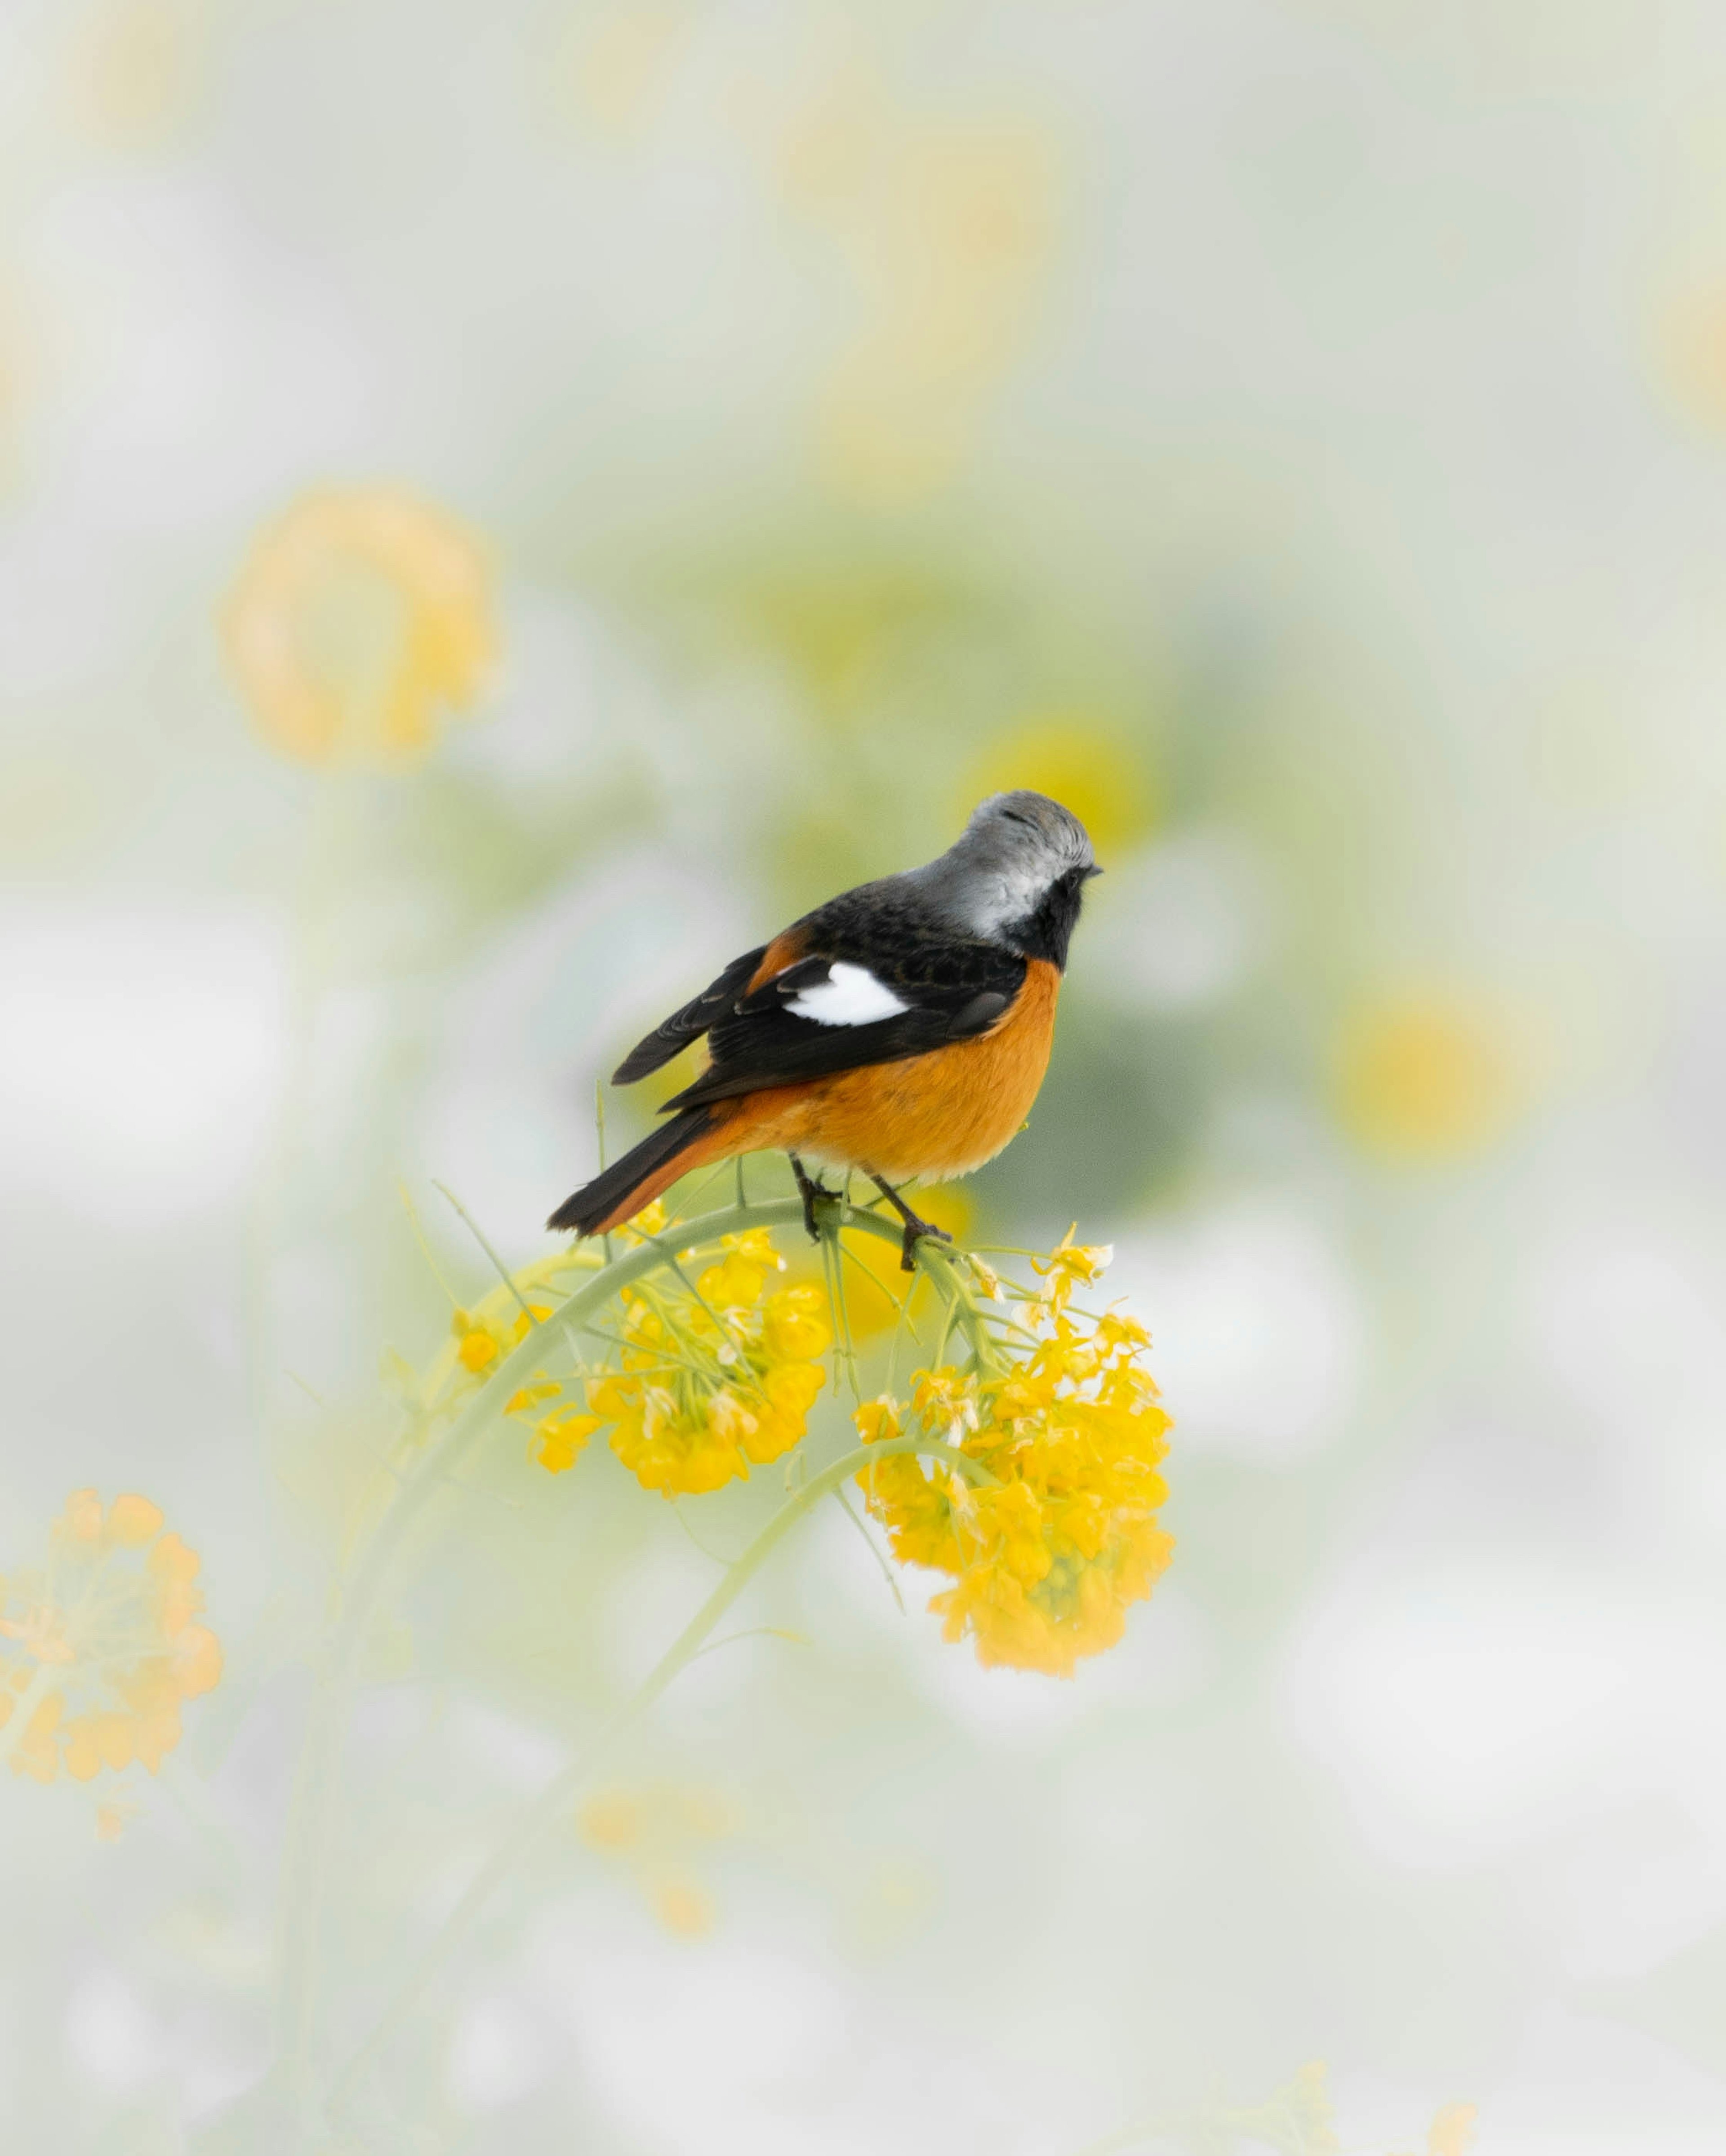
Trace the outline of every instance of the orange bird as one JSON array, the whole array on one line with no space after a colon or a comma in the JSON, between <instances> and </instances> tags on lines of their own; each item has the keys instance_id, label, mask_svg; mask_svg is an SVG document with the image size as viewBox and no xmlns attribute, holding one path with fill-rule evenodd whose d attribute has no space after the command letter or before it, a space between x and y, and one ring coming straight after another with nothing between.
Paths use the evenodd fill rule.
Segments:
<instances>
[{"instance_id":1,"label":"orange bird","mask_svg":"<svg viewBox=\"0 0 1726 2156\"><path fill-rule=\"evenodd\" d=\"M833 1194L804 1165L866 1173L904 1220L903 1265L910 1270L917 1238L943 1232L918 1218L894 1186L915 1177L942 1181L977 1168L1004 1148L1025 1121L1048 1065L1060 983L1086 880L1100 873L1082 824L1052 798L1020 789L985 799L953 846L931 864L842 893L727 968L710 987L643 1040L614 1074L614 1084L634 1083L706 1034L711 1061L701 1077L665 1104L668 1121L557 1208L547 1225L592 1236L620 1226L688 1171L754 1150L783 1149L789 1156L813 1237L817 1200Z\"/></svg>"}]
</instances>

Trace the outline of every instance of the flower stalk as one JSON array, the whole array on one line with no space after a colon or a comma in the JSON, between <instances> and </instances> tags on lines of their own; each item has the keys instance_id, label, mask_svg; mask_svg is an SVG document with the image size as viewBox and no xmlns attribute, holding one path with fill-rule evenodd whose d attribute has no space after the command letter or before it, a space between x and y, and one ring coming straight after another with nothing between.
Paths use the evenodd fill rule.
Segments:
<instances>
[{"instance_id":1,"label":"flower stalk","mask_svg":"<svg viewBox=\"0 0 1726 2156\"><path fill-rule=\"evenodd\" d=\"M370 1620L411 1534L433 1498L503 1419L511 1399L535 1378L556 1342L571 1340L620 1292L659 1271L676 1270L680 1252L714 1247L730 1237L801 1225L799 1199L739 1204L698 1217L615 1256L557 1305L493 1366L480 1389L409 1468L355 1565L323 1650L290 1814L281 1882L278 1943L278 2068L302 2115L310 2116L316 2035L316 1994L327 1850L337 1763L357 1661ZM993 1368L999 1358L975 1296L954 1256L927 1238L917 1245L917 1263L958 1317L979 1366ZM876 1214L846 1204L823 1209L823 1239L853 1230L898 1247L902 1231ZM757 1564L790 1524L835 1483L824 1470L764 1530L743 1561ZM630 1721L653 1702L696 1650L687 1632L626 1712ZM705 1635L747 1579L729 1574L691 1625ZM846 1471L885 1455L877 1445ZM906 1450L929 1448L913 1440Z\"/></svg>"},{"instance_id":2,"label":"flower stalk","mask_svg":"<svg viewBox=\"0 0 1726 2156\"><path fill-rule=\"evenodd\" d=\"M942 1440L917 1435L858 1447L825 1467L795 1490L727 1572L633 1697L604 1724L589 1750L561 1770L518 1816L498 1842L369 2035L336 2075L329 2106L331 2123L339 2124L366 2074L404 2025L491 1900L547 1831L566 1817L616 1741L645 1715L704 1647L716 1626L793 1527L819 1502L879 1460L922 1454L939 1455L953 1471L981 1484L994 1482L989 1471Z\"/></svg>"}]
</instances>

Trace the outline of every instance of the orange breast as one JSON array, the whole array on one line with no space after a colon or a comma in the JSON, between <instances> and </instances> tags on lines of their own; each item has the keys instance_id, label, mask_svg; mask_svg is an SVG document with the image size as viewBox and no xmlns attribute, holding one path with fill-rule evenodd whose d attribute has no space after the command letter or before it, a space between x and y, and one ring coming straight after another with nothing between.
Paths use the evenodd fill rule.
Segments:
<instances>
[{"instance_id":1,"label":"orange breast","mask_svg":"<svg viewBox=\"0 0 1726 2156\"><path fill-rule=\"evenodd\" d=\"M1020 1128L1035 1098L1049 1060L1061 976L1052 963L1032 960L1020 992L1005 1016L987 1034L906 1060L847 1071L797 1086L768 1089L740 1098L725 1127L726 1151L776 1147L795 1151L827 1166L870 1169L893 1182L912 1177L937 1180L968 1173L998 1153Z\"/></svg>"}]
</instances>

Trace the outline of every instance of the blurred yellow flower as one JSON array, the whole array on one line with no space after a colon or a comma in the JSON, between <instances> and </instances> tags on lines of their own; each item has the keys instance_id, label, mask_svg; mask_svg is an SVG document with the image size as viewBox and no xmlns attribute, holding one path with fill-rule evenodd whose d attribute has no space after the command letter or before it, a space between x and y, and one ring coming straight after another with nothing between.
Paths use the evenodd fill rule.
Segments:
<instances>
[{"instance_id":1,"label":"blurred yellow flower","mask_svg":"<svg viewBox=\"0 0 1726 2156\"><path fill-rule=\"evenodd\" d=\"M1336 1051L1334 1082L1338 1113L1348 1133L1369 1151L1410 1160L1445 1160L1474 1151L1498 1136L1515 1109L1512 1058L1504 1026L1482 1005L1443 991L1390 995L1362 1005L1343 1027Z\"/></svg>"},{"instance_id":2,"label":"blurred yellow flower","mask_svg":"<svg viewBox=\"0 0 1726 2156\"><path fill-rule=\"evenodd\" d=\"M1300 2068L1292 2080L1263 2103L1249 2109L1227 2109L1222 2116L1231 2137L1244 2134L1250 2141L1277 2151L1279 2156L1339 2156L1342 2146L1335 2128L1335 2118L1328 2089L1328 2070L1323 2061L1312 2061Z\"/></svg>"},{"instance_id":3,"label":"blurred yellow flower","mask_svg":"<svg viewBox=\"0 0 1726 2156\"><path fill-rule=\"evenodd\" d=\"M1436 2116L1428 2129L1425 2156L1467 2156L1474 2142L1477 2111L1475 2106L1464 2103L1453 2103L1444 2106Z\"/></svg>"},{"instance_id":4,"label":"blurred yellow flower","mask_svg":"<svg viewBox=\"0 0 1726 2156\"><path fill-rule=\"evenodd\" d=\"M737 1833L738 1825L735 1807L710 1787L662 1785L598 1792L581 1807L577 1820L578 1832L592 1849L629 1865L644 1896L660 1923L676 1936L694 1938L711 1931L717 1914L712 1897L692 1875L692 1857L700 1848Z\"/></svg>"},{"instance_id":5,"label":"blurred yellow flower","mask_svg":"<svg viewBox=\"0 0 1726 2156\"><path fill-rule=\"evenodd\" d=\"M496 649L488 564L476 537L449 516L401 494L378 488L311 493L258 537L225 608L223 624L227 660L265 739L285 754L307 762L390 767L415 760L431 743L439 712L467 709L476 698Z\"/></svg>"},{"instance_id":6,"label":"blurred yellow flower","mask_svg":"<svg viewBox=\"0 0 1726 2156\"><path fill-rule=\"evenodd\" d=\"M990 1478L980 1486L932 1457L897 1455L864 1469L857 1479L899 1559L948 1573L956 1584L932 1599L951 1641L971 1635L979 1660L1071 1676L1077 1660L1102 1651L1121 1638L1128 1606L1147 1595L1171 1556L1174 1542L1154 1522L1168 1491L1156 1467L1166 1453L1169 1419L1140 1358L1149 1343L1141 1327L1125 1317L1083 1318L1066 1306L1071 1277L1094 1277L1097 1253L1073 1247L1071 1237L1039 1267L1052 1276L1051 1291L1021 1306L1041 1332L1003 1374L987 1378L949 1367L917 1373L908 1413L887 1396L864 1404L855 1419L866 1445L897 1436L909 1420L961 1451Z\"/></svg>"},{"instance_id":7,"label":"blurred yellow flower","mask_svg":"<svg viewBox=\"0 0 1726 2156\"><path fill-rule=\"evenodd\" d=\"M872 172L868 182L819 198L856 276L863 319L824 386L817 424L818 470L835 495L872 506L894 506L923 500L952 479L968 453L988 397L1020 353L1053 240L1056 162L1051 139L1032 125L893 126L883 135L876 160L864 160L860 143L847 143L838 171ZM809 170L807 151L787 167L788 175Z\"/></svg>"},{"instance_id":8,"label":"blurred yellow flower","mask_svg":"<svg viewBox=\"0 0 1726 2156\"><path fill-rule=\"evenodd\" d=\"M814 216L830 215L865 186L891 124L884 88L876 73L851 57L835 69L784 126L777 146L773 176L783 198L791 205Z\"/></svg>"},{"instance_id":9,"label":"blurred yellow flower","mask_svg":"<svg viewBox=\"0 0 1726 2156\"><path fill-rule=\"evenodd\" d=\"M570 1409L555 1411L537 1423L532 1456L550 1473L556 1474L568 1471L593 1435L604 1425L599 1417Z\"/></svg>"},{"instance_id":10,"label":"blurred yellow flower","mask_svg":"<svg viewBox=\"0 0 1726 2156\"><path fill-rule=\"evenodd\" d=\"M712 1930L717 1913L711 1897L698 1885L688 1880L672 1878L658 1881L651 1896L654 1910L665 1928L676 1936L690 1938L704 1936Z\"/></svg>"},{"instance_id":11,"label":"blurred yellow flower","mask_svg":"<svg viewBox=\"0 0 1726 2156\"><path fill-rule=\"evenodd\" d=\"M588 10L580 10L557 72L566 80L576 117L620 141L640 135L657 116L693 25L693 13L687 6L656 4L655 0L630 0L630 4L614 8L595 21Z\"/></svg>"},{"instance_id":12,"label":"blurred yellow flower","mask_svg":"<svg viewBox=\"0 0 1726 2156\"><path fill-rule=\"evenodd\" d=\"M106 1841L117 1840L135 1813L136 1807L105 1801L97 1807L95 1824L98 1839Z\"/></svg>"},{"instance_id":13,"label":"blurred yellow flower","mask_svg":"<svg viewBox=\"0 0 1726 2156\"><path fill-rule=\"evenodd\" d=\"M385 1357L386 1376L410 1417L403 1445L417 1450L425 1443L433 1424L465 1409L536 1324L544 1324L567 1288L567 1276L590 1278L604 1261L595 1249L572 1248L558 1251L516 1270L507 1283L501 1280L472 1307L453 1309L446 1340L423 1372L417 1372L398 1355ZM504 1413L527 1420L531 1430L529 1456L554 1475L569 1469L600 1424L578 1404L586 1374L577 1366L562 1379L540 1369L512 1392L504 1404ZM548 1358L569 1355L568 1343L558 1340L547 1348Z\"/></svg>"},{"instance_id":14,"label":"blurred yellow flower","mask_svg":"<svg viewBox=\"0 0 1726 2156\"><path fill-rule=\"evenodd\" d=\"M1726 428L1726 280L1701 285L1671 300L1656 318L1652 362L1657 384L1687 418L1711 429Z\"/></svg>"},{"instance_id":15,"label":"blurred yellow flower","mask_svg":"<svg viewBox=\"0 0 1726 2156\"><path fill-rule=\"evenodd\" d=\"M191 115L203 88L213 22L208 0L105 0L85 23L73 52L72 86L75 114L90 136L117 148L136 151L157 147L174 137Z\"/></svg>"},{"instance_id":16,"label":"blurred yellow flower","mask_svg":"<svg viewBox=\"0 0 1726 2156\"><path fill-rule=\"evenodd\" d=\"M0 1758L9 1758L13 1771L49 1783L62 1771L80 1782L138 1761L153 1774L181 1738L181 1705L215 1686L222 1676L223 1654L214 1634L200 1623L199 1559L177 1533L164 1533L162 1511L141 1496L122 1494L105 1512L94 1490L74 1491L51 1532L45 1563L0 1578Z\"/></svg>"},{"instance_id":17,"label":"blurred yellow flower","mask_svg":"<svg viewBox=\"0 0 1726 2156\"><path fill-rule=\"evenodd\" d=\"M967 770L958 798L966 814L979 799L995 792L1025 787L1045 793L1067 807L1084 824L1104 865L1149 835L1160 820L1162 806L1144 746L1108 715L1076 707L1034 713L994 741Z\"/></svg>"}]
</instances>

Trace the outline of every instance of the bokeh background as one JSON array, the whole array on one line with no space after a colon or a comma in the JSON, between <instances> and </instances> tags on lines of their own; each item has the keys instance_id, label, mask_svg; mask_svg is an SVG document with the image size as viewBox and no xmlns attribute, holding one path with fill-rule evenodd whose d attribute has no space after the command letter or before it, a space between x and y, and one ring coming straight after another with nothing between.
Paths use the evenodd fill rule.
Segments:
<instances>
[{"instance_id":1,"label":"bokeh background","mask_svg":"<svg viewBox=\"0 0 1726 2156\"><path fill-rule=\"evenodd\" d=\"M1053 1069L1029 1131L963 1194L979 1235L1109 1240L1174 1414L1174 1567L1119 1648L1063 1682L974 1666L832 1511L751 1594L752 1637L698 1663L495 1912L392 2062L357 2149L1076 2153L1140 2123L1263 2097L1322 2057L1348 2147L1415 2149L1442 2103L1477 2105L1482 2156L1683 2156L1726 2145L1726 1465L1720 1111L1726 1079L1726 23L1704 0L5 0L0 19L0 1305L6 1340L0 1567L27 1563L73 1488L145 1492L195 1548L228 1670L157 1779L0 1787L0 2111L7 2147L145 2156L265 2150L276 1883L307 1678L356 1492L390 1441L392 1354L421 1365L491 1273L438 1182L515 1263L594 1158L593 1081L661 1010L806 904L941 849L983 792L1038 784L1086 818L1107 867L1075 946ZM588 1737L706 1591L710 1557L602 1453L554 1481L504 1447L475 1470L375 1650L344 1783L324 2012L352 2038L515 1805ZM768 1493L739 1489L679 1510L710 1548L736 1550Z\"/></svg>"}]
</instances>

